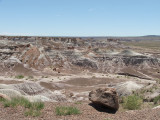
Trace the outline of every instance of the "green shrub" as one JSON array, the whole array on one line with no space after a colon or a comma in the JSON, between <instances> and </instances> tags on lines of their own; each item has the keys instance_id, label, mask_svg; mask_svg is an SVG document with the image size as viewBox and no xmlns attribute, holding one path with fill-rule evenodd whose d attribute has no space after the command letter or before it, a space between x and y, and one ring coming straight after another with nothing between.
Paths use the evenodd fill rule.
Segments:
<instances>
[{"instance_id":1,"label":"green shrub","mask_svg":"<svg viewBox=\"0 0 160 120\"><path fill-rule=\"evenodd\" d=\"M158 104L160 101L160 95L156 97L155 97L153 101L155 103L153 104Z\"/></svg>"},{"instance_id":2,"label":"green shrub","mask_svg":"<svg viewBox=\"0 0 160 120\"><path fill-rule=\"evenodd\" d=\"M25 77L22 75L18 75L14 77L18 79L23 79Z\"/></svg>"},{"instance_id":3,"label":"green shrub","mask_svg":"<svg viewBox=\"0 0 160 120\"><path fill-rule=\"evenodd\" d=\"M134 95L130 95L130 96L123 98L123 107L126 109L133 110L140 109L143 102L142 103L142 98L138 96Z\"/></svg>"},{"instance_id":4,"label":"green shrub","mask_svg":"<svg viewBox=\"0 0 160 120\"><path fill-rule=\"evenodd\" d=\"M56 115L62 116L63 114L64 116L67 115L80 114L80 110L75 107L56 107Z\"/></svg>"},{"instance_id":5,"label":"green shrub","mask_svg":"<svg viewBox=\"0 0 160 120\"><path fill-rule=\"evenodd\" d=\"M22 106L28 109L25 113L25 116L31 116L35 117L40 115L41 113L40 109L41 111L44 107L44 103L42 102L32 102L34 103L31 102L27 99L23 97L18 97L16 98L12 98L11 101L5 100L3 102L4 107L11 107Z\"/></svg>"},{"instance_id":6,"label":"green shrub","mask_svg":"<svg viewBox=\"0 0 160 120\"><path fill-rule=\"evenodd\" d=\"M156 79L156 83L160 84L160 79Z\"/></svg>"},{"instance_id":7,"label":"green shrub","mask_svg":"<svg viewBox=\"0 0 160 120\"><path fill-rule=\"evenodd\" d=\"M22 97L18 97L16 98L12 98L12 100L10 101L6 101L8 100L4 101L4 107L10 107L10 106L14 107L19 106L17 105L24 106L26 108L31 108L32 104L30 101Z\"/></svg>"},{"instance_id":8,"label":"green shrub","mask_svg":"<svg viewBox=\"0 0 160 120\"><path fill-rule=\"evenodd\" d=\"M4 107L10 107L10 101L6 101L3 103Z\"/></svg>"},{"instance_id":9,"label":"green shrub","mask_svg":"<svg viewBox=\"0 0 160 120\"><path fill-rule=\"evenodd\" d=\"M42 102L36 102L32 103L32 108L36 110L40 110L44 108L44 103Z\"/></svg>"},{"instance_id":10,"label":"green shrub","mask_svg":"<svg viewBox=\"0 0 160 120\"><path fill-rule=\"evenodd\" d=\"M0 98L0 102L3 102L7 100L3 98Z\"/></svg>"}]
</instances>

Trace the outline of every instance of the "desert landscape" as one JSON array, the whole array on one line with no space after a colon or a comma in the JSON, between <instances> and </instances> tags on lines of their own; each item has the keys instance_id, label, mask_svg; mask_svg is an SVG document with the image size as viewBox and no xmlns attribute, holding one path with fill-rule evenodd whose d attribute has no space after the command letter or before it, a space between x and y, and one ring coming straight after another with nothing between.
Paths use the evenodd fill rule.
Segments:
<instances>
[{"instance_id":1,"label":"desert landscape","mask_svg":"<svg viewBox=\"0 0 160 120\"><path fill-rule=\"evenodd\" d=\"M0 107L0 119L4 120L26 120L30 119L39 120L160 120L160 47L160 36L125 37L54 37L32 36L0 36ZM68 110L72 110L69 113Z\"/></svg>"}]
</instances>

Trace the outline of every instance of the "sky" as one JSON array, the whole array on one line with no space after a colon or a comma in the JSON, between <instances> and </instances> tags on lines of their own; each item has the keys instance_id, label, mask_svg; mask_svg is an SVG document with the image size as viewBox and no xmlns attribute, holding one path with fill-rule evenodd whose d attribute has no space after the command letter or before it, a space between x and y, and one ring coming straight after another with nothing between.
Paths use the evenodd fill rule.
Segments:
<instances>
[{"instance_id":1,"label":"sky","mask_svg":"<svg viewBox=\"0 0 160 120\"><path fill-rule=\"evenodd\" d=\"M160 0L0 0L0 35L20 35L43 36L132 36L155 35L160 35Z\"/></svg>"}]
</instances>

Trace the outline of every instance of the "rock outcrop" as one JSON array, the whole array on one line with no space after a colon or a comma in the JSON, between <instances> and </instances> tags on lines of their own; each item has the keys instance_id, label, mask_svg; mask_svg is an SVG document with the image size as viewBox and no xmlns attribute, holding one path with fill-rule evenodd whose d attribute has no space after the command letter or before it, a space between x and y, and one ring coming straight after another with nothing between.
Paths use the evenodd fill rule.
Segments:
<instances>
[{"instance_id":1,"label":"rock outcrop","mask_svg":"<svg viewBox=\"0 0 160 120\"><path fill-rule=\"evenodd\" d=\"M84 58L85 59L80 59L73 62L73 64L77 65L78 66L87 68L98 69L96 62L92 60Z\"/></svg>"},{"instance_id":2,"label":"rock outcrop","mask_svg":"<svg viewBox=\"0 0 160 120\"><path fill-rule=\"evenodd\" d=\"M117 111L119 109L119 105L118 96L116 90L113 88L99 88L99 89L92 91L89 93L89 100L93 102L92 103L98 106L103 106L107 108L105 109L109 109Z\"/></svg>"},{"instance_id":3,"label":"rock outcrop","mask_svg":"<svg viewBox=\"0 0 160 120\"><path fill-rule=\"evenodd\" d=\"M72 71L76 66L81 72L83 68L84 69L93 70L97 72L116 73L121 73L123 69L130 67L137 71L141 71L147 68L147 70L152 69L160 69L160 60L153 56L146 55L142 53L135 52L124 46L123 44L116 40L95 38L84 38L50 37L45 37L9 36L0 36L0 73L6 72L6 74L20 72L17 74L22 74L21 72L32 74L30 73L36 73L33 71L42 71L46 68L51 69L53 73L57 68L58 72L63 71Z\"/></svg>"}]
</instances>

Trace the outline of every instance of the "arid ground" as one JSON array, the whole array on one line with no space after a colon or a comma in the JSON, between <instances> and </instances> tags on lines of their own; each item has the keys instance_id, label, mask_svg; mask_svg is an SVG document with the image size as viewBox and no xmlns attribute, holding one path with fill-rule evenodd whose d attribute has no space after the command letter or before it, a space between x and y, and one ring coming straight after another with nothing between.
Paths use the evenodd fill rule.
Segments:
<instances>
[{"instance_id":1,"label":"arid ground","mask_svg":"<svg viewBox=\"0 0 160 120\"><path fill-rule=\"evenodd\" d=\"M160 95L160 37L137 37L129 38L125 37L121 38L117 38L113 37L109 38L105 37L94 38L89 38L49 37L6 36L0 36L0 93L10 98L19 97L23 97L32 102L36 102L39 101L44 102L45 106L40 115L36 117L24 115L25 108L21 106L15 107L4 107L3 103L0 103L0 119L5 120L26 120L30 119L53 120L160 120L160 108L154 108L159 105L159 98L154 104L154 102ZM132 110L124 109L123 105L120 101L120 107L116 113L109 113L105 110L102 110L92 105L88 98L89 92L96 89L110 87L117 89L116 90L121 101L121 97L126 97L133 94L133 92L143 96L143 105L137 110ZM81 113L77 115L57 116L55 110L59 106L72 106L78 108Z\"/></svg>"}]
</instances>

